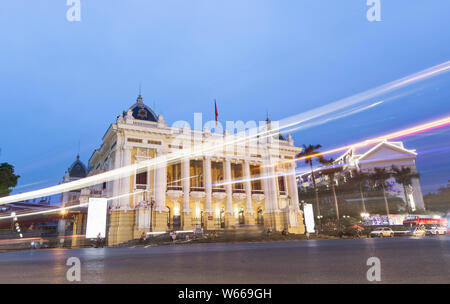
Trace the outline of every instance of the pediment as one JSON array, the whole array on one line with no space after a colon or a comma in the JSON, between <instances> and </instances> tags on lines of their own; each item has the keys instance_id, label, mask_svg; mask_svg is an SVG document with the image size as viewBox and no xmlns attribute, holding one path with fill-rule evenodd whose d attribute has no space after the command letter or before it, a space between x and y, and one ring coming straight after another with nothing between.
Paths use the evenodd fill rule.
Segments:
<instances>
[{"instance_id":1,"label":"pediment","mask_svg":"<svg viewBox=\"0 0 450 304\"><path fill-rule=\"evenodd\" d=\"M413 151L402 148L395 145L384 142L376 146L367 152L359 158L359 161L377 161L393 159L398 159L405 158L407 159L414 158L417 154Z\"/></svg>"}]
</instances>

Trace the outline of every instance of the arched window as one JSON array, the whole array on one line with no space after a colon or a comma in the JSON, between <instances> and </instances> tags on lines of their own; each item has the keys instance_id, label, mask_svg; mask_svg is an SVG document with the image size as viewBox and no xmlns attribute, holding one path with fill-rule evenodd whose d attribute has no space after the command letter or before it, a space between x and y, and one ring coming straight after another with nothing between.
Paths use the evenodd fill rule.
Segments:
<instances>
[{"instance_id":1,"label":"arched window","mask_svg":"<svg viewBox=\"0 0 450 304\"><path fill-rule=\"evenodd\" d=\"M242 208L240 208L239 213L239 218L238 216L239 222L239 224L245 224L245 222L244 209Z\"/></svg>"},{"instance_id":2,"label":"arched window","mask_svg":"<svg viewBox=\"0 0 450 304\"><path fill-rule=\"evenodd\" d=\"M258 208L257 215L257 224L262 224L264 223L263 214L263 210L260 208Z\"/></svg>"}]
</instances>

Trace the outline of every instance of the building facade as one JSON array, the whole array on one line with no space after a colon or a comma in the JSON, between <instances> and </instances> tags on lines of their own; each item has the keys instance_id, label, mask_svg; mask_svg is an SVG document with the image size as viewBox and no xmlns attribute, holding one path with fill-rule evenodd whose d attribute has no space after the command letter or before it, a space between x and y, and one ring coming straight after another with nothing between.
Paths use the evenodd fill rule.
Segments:
<instances>
[{"instance_id":1,"label":"building facade","mask_svg":"<svg viewBox=\"0 0 450 304\"><path fill-rule=\"evenodd\" d=\"M343 171L336 175L335 183L339 183L339 175L344 176L353 171L357 171L367 173L373 173L375 168L383 168L391 172L394 165L399 168L406 167L410 168L413 173L417 172L415 161L417 156L416 150L406 149L402 142L395 142L383 141L376 144L362 147L354 147L349 149L342 155L334 161L334 164L339 165L343 167ZM412 178L412 185L405 187L396 183L395 179L392 177L388 179L388 183L392 185L387 192L388 195L401 198L406 203L407 201L411 210L412 211L425 209L420 183L418 178ZM312 186L312 177L310 171L299 176L298 181L300 187L308 188ZM319 166L314 172L317 185L324 183L328 185L328 176L319 174L321 168Z\"/></svg>"},{"instance_id":2,"label":"building facade","mask_svg":"<svg viewBox=\"0 0 450 304\"><path fill-rule=\"evenodd\" d=\"M190 230L197 227L206 230L230 229L248 225L258 225L278 231L286 229L293 233L304 233L303 214L299 207L298 192L295 173L295 164L294 157L303 149L294 146L291 135L286 139L277 132L254 141L242 139L242 135L224 133L220 134L205 130L192 130L186 124L182 129L168 126L161 115L157 116L143 101L140 94L136 102L109 127L102 139L102 146L94 152L89 160L89 176L158 158L158 166L135 172L82 191L82 201L91 195L107 197L109 206L107 236L109 245L119 244L140 237L142 233L151 231ZM201 153L197 153L180 159L167 161L172 153L201 146L207 143L217 145L217 150ZM241 139L235 146L221 146L222 141L234 138ZM270 123L268 119L266 129L270 130Z\"/></svg>"}]
</instances>

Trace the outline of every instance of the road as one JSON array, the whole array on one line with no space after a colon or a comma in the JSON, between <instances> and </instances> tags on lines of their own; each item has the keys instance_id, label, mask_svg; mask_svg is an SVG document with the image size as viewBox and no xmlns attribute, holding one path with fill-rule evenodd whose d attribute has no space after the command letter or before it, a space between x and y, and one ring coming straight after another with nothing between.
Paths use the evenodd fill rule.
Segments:
<instances>
[{"instance_id":1,"label":"road","mask_svg":"<svg viewBox=\"0 0 450 304\"><path fill-rule=\"evenodd\" d=\"M69 283L66 278L66 273L69 268L66 264L68 257L78 257L81 262L81 283L369 283L366 278L366 273L369 268L366 264L368 257L378 257L381 262L381 283L450 283L450 236L437 236L420 238L406 237L375 239L346 239L251 243L228 243L198 244L119 248L56 249L0 253L0 283Z\"/></svg>"}]
</instances>

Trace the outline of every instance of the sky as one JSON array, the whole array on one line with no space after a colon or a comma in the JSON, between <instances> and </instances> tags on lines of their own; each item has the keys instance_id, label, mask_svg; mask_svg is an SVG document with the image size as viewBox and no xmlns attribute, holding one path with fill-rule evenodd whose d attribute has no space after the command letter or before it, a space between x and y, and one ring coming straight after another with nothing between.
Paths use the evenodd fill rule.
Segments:
<instances>
[{"instance_id":1,"label":"sky","mask_svg":"<svg viewBox=\"0 0 450 304\"><path fill-rule=\"evenodd\" d=\"M107 129L119 114L134 104L141 84L144 101L158 114L162 114L169 125L178 120L193 121L193 112L202 112L205 120L214 119L214 99L218 100L219 120L265 120L267 113L272 120L279 120L373 88L450 60L449 18L450 4L449 0L381 0L381 22L369 22L365 15L369 8L364 0L285 0L281 1L269 0L81 0L81 22L68 22L66 1L43 0L37 1L16 0L3 2L0 7L0 110L0 162L12 163L21 177L14 194L57 184L79 152L82 160L86 163ZM295 144L320 144L326 149L344 145L450 115L450 76L445 74L414 85L386 97L389 101L357 114L293 133ZM418 151L417 166L421 175L422 191L427 193L447 184L450 177L450 126L404 139L405 147Z\"/></svg>"}]
</instances>

